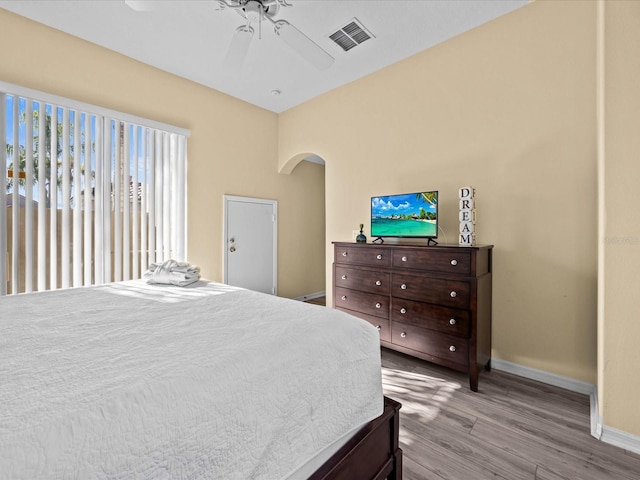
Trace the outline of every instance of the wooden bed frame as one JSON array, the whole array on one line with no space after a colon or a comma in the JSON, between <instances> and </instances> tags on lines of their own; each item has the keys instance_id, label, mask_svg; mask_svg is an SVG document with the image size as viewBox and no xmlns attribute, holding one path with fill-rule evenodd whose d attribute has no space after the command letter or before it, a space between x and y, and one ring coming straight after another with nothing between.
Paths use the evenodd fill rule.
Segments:
<instances>
[{"instance_id":1,"label":"wooden bed frame","mask_svg":"<svg viewBox=\"0 0 640 480\"><path fill-rule=\"evenodd\" d=\"M399 412L401 404L385 396L384 401L384 410L381 415L367 424L335 454L312 475L308 480L402 480L402 451L399 447Z\"/></svg>"}]
</instances>

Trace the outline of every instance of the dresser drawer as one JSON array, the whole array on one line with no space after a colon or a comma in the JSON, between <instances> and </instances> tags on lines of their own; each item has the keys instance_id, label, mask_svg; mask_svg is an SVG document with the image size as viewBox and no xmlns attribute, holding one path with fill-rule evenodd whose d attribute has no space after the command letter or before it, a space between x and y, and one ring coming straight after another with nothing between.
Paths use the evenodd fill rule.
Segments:
<instances>
[{"instance_id":1,"label":"dresser drawer","mask_svg":"<svg viewBox=\"0 0 640 480\"><path fill-rule=\"evenodd\" d=\"M399 322L409 324L452 335L465 337L468 338L470 334L469 320L470 314L468 310L460 310L427 303L393 297L391 301L390 319L395 322Z\"/></svg>"},{"instance_id":2,"label":"dresser drawer","mask_svg":"<svg viewBox=\"0 0 640 480\"><path fill-rule=\"evenodd\" d=\"M430 331L422 328L397 322L392 322L392 343L407 348L444 360L449 363L464 367L468 366L468 339Z\"/></svg>"},{"instance_id":3,"label":"dresser drawer","mask_svg":"<svg viewBox=\"0 0 640 480\"><path fill-rule=\"evenodd\" d=\"M428 248L398 248L393 250L392 255L392 266L395 268L404 268L424 270L465 275L469 275L471 271L471 253L463 248L445 252Z\"/></svg>"},{"instance_id":4,"label":"dresser drawer","mask_svg":"<svg viewBox=\"0 0 640 480\"><path fill-rule=\"evenodd\" d=\"M368 292L389 295L390 287L390 274L387 272L380 272L369 270L360 270L356 268L347 267L335 265L335 285L339 287L350 288Z\"/></svg>"},{"instance_id":5,"label":"dresser drawer","mask_svg":"<svg viewBox=\"0 0 640 480\"><path fill-rule=\"evenodd\" d=\"M463 309L468 309L471 295L471 286L469 281L459 280L454 280L413 275L402 273L392 273L391 280L391 295L397 297Z\"/></svg>"},{"instance_id":6,"label":"dresser drawer","mask_svg":"<svg viewBox=\"0 0 640 480\"><path fill-rule=\"evenodd\" d=\"M391 253L388 249L369 246L365 247L346 246L342 245L335 245L335 262L343 264L354 264L381 267L389 267L391 264Z\"/></svg>"},{"instance_id":7,"label":"dresser drawer","mask_svg":"<svg viewBox=\"0 0 640 480\"><path fill-rule=\"evenodd\" d=\"M334 304L336 308L342 308L371 315L388 319L390 298L389 296L336 287L335 292Z\"/></svg>"},{"instance_id":8,"label":"dresser drawer","mask_svg":"<svg viewBox=\"0 0 640 480\"><path fill-rule=\"evenodd\" d=\"M352 311L337 307L336 309L340 310L367 321L371 324L378 329L380 335L380 339L387 342L391 342L391 338L390 323L388 319L373 316L364 314L360 312Z\"/></svg>"}]
</instances>

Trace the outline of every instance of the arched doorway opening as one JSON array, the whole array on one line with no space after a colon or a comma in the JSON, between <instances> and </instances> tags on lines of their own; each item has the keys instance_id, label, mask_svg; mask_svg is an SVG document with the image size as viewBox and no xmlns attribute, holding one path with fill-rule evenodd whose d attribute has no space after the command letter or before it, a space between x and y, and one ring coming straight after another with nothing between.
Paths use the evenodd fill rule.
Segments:
<instances>
[{"instance_id":1,"label":"arched doorway opening","mask_svg":"<svg viewBox=\"0 0 640 480\"><path fill-rule=\"evenodd\" d=\"M315 153L306 152L293 156L280 168L279 173L295 177L299 175L306 188L300 205L295 207L299 215L305 215L305 221L299 223L305 225L305 231L303 237L305 241L305 272L313 276L315 288L310 290L295 299L317 303L323 303L326 295L326 227L325 178L325 160ZM309 185L309 179L313 179L313 184Z\"/></svg>"}]
</instances>

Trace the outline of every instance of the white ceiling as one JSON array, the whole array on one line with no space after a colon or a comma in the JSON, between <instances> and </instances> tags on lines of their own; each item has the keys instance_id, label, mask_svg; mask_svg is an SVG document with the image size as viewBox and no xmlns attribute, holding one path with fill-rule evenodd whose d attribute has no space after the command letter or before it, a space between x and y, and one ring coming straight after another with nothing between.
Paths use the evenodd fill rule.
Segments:
<instances>
[{"instance_id":1,"label":"white ceiling","mask_svg":"<svg viewBox=\"0 0 640 480\"><path fill-rule=\"evenodd\" d=\"M257 27L242 70L238 73L223 67L223 60L236 28L247 22L238 13L227 8L221 10L217 0L154 1L155 9L149 12L135 11L127 6L124 0L0 0L0 7L118 52L142 62L210 87L277 113L281 112L318 95L380 69L527 4L529 0L288 0L290 7L281 7L276 18L289 21L336 59L328 69L320 71L310 65L274 34L273 28L269 22L262 23L262 38L258 39ZM355 17L376 37L346 52L327 37L332 33ZM277 96L272 94L273 89L282 92Z\"/></svg>"}]
</instances>

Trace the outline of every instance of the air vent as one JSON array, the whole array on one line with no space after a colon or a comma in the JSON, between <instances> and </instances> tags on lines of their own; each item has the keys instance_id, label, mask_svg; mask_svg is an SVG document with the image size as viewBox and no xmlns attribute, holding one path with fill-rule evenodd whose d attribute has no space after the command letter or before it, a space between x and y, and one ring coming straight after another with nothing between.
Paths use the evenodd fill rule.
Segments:
<instances>
[{"instance_id":1,"label":"air vent","mask_svg":"<svg viewBox=\"0 0 640 480\"><path fill-rule=\"evenodd\" d=\"M374 37L355 17L345 25L329 36L330 40L331 39L345 51L347 51L369 39Z\"/></svg>"}]
</instances>

